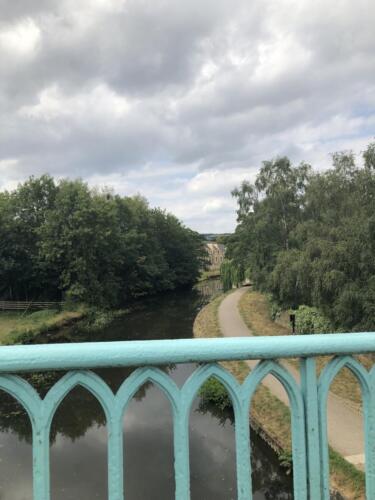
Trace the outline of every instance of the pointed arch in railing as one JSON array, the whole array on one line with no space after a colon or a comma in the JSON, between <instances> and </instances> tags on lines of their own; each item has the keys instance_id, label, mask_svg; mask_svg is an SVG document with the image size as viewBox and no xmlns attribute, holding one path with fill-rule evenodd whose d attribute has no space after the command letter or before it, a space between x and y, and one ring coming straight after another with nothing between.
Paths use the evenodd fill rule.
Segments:
<instances>
[{"instance_id":1,"label":"pointed arch in railing","mask_svg":"<svg viewBox=\"0 0 375 500\"><path fill-rule=\"evenodd\" d=\"M103 409L106 417L107 423L111 420L111 415L114 404L114 395L108 385L104 382L102 378L90 371L71 371L64 375L48 392L43 401L44 410L46 417L46 424L50 426L56 411L64 398L77 386L81 386L92 394L98 401Z\"/></svg>"},{"instance_id":2,"label":"pointed arch in railing","mask_svg":"<svg viewBox=\"0 0 375 500\"><path fill-rule=\"evenodd\" d=\"M183 386L181 393L182 394L183 404L187 412L190 412L191 406L201 387L212 377L218 380L226 389L232 401L234 410L242 404L241 397L241 387L233 375L232 375L225 369L221 366L213 362L212 364L202 365L193 372Z\"/></svg>"},{"instance_id":3,"label":"pointed arch in railing","mask_svg":"<svg viewBox=\"0 0 375 500\"><path fill-rule=\"evenodd\" d=\"M373 374L368 372L361 363L350 356L337 356L328 363L323 370L319 378L318 387L318 399L320 430L322 500L329 500L330 496L329 465L329 454L327 424L327 410L328 394L332 383L337 374L344 368L348 368L356 378L361 388L363 411L363 421L365 437L365 457L366 479L366 498L375 498L375 410L374 393L375 385L372 380Z\"/></svg>"},{"instance_id":4,"label":"pointed arch in railing","mask_svg":"<svg viewBox=\"0 0 375 500\"><path fill-rule=\"evenodd\" d=\"M238 500L252 500L251 475L250 450L249 421L249 417L248 408L242 394L242 388L233 375L218 364L208 364L200 367L191 375L185 383L181 391L181 399L184 423L184 427L187 436L189 418L192 404L200 389L206 381L212 377L219 381L226 389L231 399L233 407L235 422L236 458L237 480L237 492ZM190 477L189 464L189 458L187 454L187 462L185 465L187 477ZM188 441L185 448L188 455Z\"/></svg>"},{"instance_id":5,"label":"pointed arch in railing","mask_svg":"<svg viewBox=\"0 0 375 500\"><path fill-rule=\"evenodd\" d=\"M170 376L158 368L150 367L139 368L133 372L127 378L121 385L116 394L116 403L118 408L124 413L127 405L137 392L145 383L150 382L154 384L165 394L171 405L173 413L177 412L178 410L180 396L179 389Z\"/></svg>"},{"instance_id":6,"label":"pointed arch in railing","mask_svg":"<svg viewBox=\"0 0 375 500\"><path fill-rule=\"evenodd\" d=\"M32 449L33 457L33 497L43 500L49 500L49 453L46 454L45 435L43 424L43 403L37 391L27 382L21 377L14 375L0 375L0 388L8 393L20 403L26 411L30 419L32 427L32 439L33 445Z\"/></svg>"},{"instance_id":7,"label":"pointed arch in railing","mask_svg":"<svg viewBox=\"0 0 375 500\"><path fill-rule=\"evenodd\" d=\"M283 386L289 398L291 414L292 440L294 496L296 500L307 500L307 481L305 423L303 397L300 388L294 378L289 371L275 361L270 360L266 360L258 363L254 370L250 372L243 384L243 394L248 408L250 407L252 399L257 388L268 375L274 376Z\"/></svg>"},{"instance_id":8,"label":"pointed arch in railing","mask_svg":"<svg viewBox=\"0 0 375 500\"><path fill-rule=\"evenodd\" d=\"M184 455L180 444L180 422L181 418L180 409L180 393L179 389L170 376L158 368L150 367L139 368L132 373L122 384L116 393L115 414L115 419L117 427L117 433L122 433L122 420L128 404L135 394L145 383L150 382L154 384L165 394L171 405L173 418L175 467L176 498L184 499L182 492L186 489L183 463L184 459ZM121 473L123 469L123 456L122 437L121 440L121 449L117 449L117 461L120 465Z\"/></svg>"},{"instance_id":9,"label":"pointed arch in railing","mask_svg":"<svg viewBox=\"0 0 375 500\"><path fill-rule=\"evenodd\" d=\"M108 433L108 486L110 494L118 494L112 498L120 499L118 492L118 476L115 471L112 448L115 446L113 437L112 424L113 423L112 414L114 406L114 396L111 390L105 382L97 375L90 371L71 371L66 374L50 389L42 402L42 416L39 431L39 446L36 457L40 468L44 471L43 475L44 479L42 487L43 489L36 498L46 499L50 499L50 466L49 451L50 430L52 421L57 410L62 401L75 387L80 386L87 390L97 399L103 410L106 418Z\"/></svg>"},{"instance_id":10,"label":"pointed arch in railing","mask_svg":"<svg viewBox=\"0 0 375 500\"><path fill-rule=\"evenodd\" d=\"M0 375L0 390L2 390L10 395L20 403L27 413L30 419L31 425L35 425L40 415L41 406L42 402L40 397L34 387L22 378L16 375Z\"/></svg>"}]
</instances>

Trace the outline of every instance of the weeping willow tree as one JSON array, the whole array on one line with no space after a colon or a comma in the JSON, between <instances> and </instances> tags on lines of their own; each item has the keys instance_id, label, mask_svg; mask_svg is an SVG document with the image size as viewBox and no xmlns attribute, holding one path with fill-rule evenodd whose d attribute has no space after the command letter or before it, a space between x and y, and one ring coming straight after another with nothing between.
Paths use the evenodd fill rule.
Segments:
<instances>
[{"instance_id":1,"label":"weeping willow tree","mask_svg":"<svg viewBox=\"0 0 375 500\"><path fill-rule=\"evenodd\" d=\"M227 291L234 287L238 287L245 279L245 274L243 266L235 264L232 260L225 259L222 264L220 269L221 279L224 291Z\"/></svg>"}]
</instances>

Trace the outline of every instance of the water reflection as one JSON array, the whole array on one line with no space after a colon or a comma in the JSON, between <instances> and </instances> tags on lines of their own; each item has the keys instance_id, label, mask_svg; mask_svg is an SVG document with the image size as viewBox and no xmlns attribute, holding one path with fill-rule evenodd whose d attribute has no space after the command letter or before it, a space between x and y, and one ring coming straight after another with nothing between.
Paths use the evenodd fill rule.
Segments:
<instances>
[{"instance_id":1,"label":"water reflection","mask_svg":"<svg viewBox=\"0 0 375 500\"><path fill-rule=\"evenodd\" d=\"M19 438L18 433L9 431L10 432L1 432L0 437L0 459L1 463L0 472L0 496L1 500L32 500L32 458L31 447L29 443Z\"/></svg>"},{"instance_id":2,"label":"water reflection","mask_svg":"<svg viewBox=\"0 0 375 500\"><path fill-rule=\"evenodd\" d=\"M234 416L231 410L220 410L217 406L197 399L196 404L196 412L203 416L203 419L194 418L195 423L203 434L209 449L218 451L216 462L214 459L214 468L210 473L210 477L215 477L230 488L226 497L217 496L219 498L232 498L232 487L235 493L235 452L234 441L235 437L234 430ZM288 500L292 499L292 479L287 477L267 445L252 431L251 440L252 458L251 456L253 496L254 500ZM217 477L221 462L225 472L222 477ZM199 455L195 465L202 474L206 467L199 468ZM200 487L198 487L196 498L199 498ZM226 473L230 469L230 478ZM215 452L211 455L215 459ZM219 440L221 446L217 446ZM216 498L211 495L210 499Z\"/></svg>"},{"instance_id":3,"label":"water reflection","mask_svg":"<svg viewBox=\"0 0 375 500\"><path fill-rule=\"evenodd\" d=\"M53 500L107 499L107 431L105 417L99 404L89 392L81 388L76 388L64 400L55 415L51 431L51 479ZM161 392L151 384L145 384L129 404L124 420L125 482L127 500L166 500L174 498L173 444L172 418L169 404ZM214 407L202 407L198 398L193 405L190 422L191 474L192 498L202 500L226 500L236 498L234 430L230 414L218 413ZM89 340L114 340L145 339L170 338L191 337L194 318L207 299L198 290L150 300L132 314L117 321L108 329L95 333ZM27 415L11 397L0 394L0 457L2 464L0 471L0 499L5 500L32 500L31 469L31 428ZM282 475L274 455L253 436L253 447L255 451L253 484L256 490L255 499L290 499L290 481ZM29 380L42 396L64 374L56 373L29 375ZM114 392L133 369L114 369L97 372L111 387ZM163 367L180 387L195 367L191 365ZM87 340L71 331L64 333L63 341L78 341ZM217 288L216 283L212 288L214 294ZM44 339L50 341L55 338Z\"/></svg>"}]
</instances>

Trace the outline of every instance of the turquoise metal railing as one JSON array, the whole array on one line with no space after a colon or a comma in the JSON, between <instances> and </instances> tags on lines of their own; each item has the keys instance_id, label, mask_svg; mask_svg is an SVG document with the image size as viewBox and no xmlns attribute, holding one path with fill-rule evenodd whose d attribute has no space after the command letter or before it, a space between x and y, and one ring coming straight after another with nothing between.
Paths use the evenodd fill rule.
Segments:
<instances>
[{"instance_id":1,"label":"turquoise metal railing","mask_svg":"<svg viewBox=\"0 0 375 500\"><path fill-rule=\"evenodd\" d=\"M329 476L326 416L326 405L330 384L341 368L348 367L358 379L362 391L366 465L366 494L368 500L375 500L375 367L369 372L351 356L355 354L375 352L375 333L346 334L278 337L115 342L0 347L0 388L13 396L24 406L31 420L33 432L33 468L34 500L50 500L49 455L49 436L52 419L63 398L77 385L83 386L97 398L105 412L108 429L108 500L123 500L123 416L127 405L139 388L147 381L152 381L165 393L171 404L174 424L174 441L176 500L190 499L189 446L188 425L191 405L202 384L211 376L216 377L226 388L232 399L235 418L235 428L238 500L252 499L249 427L249 411L252 397L257 387L268 374L274 375L284 387L289 397L292 420L292 436L294 495L295 500L329 500ZM16 373L58 369L70 371L51 388L42 400L32 386ZM104 381L89 369L102 367L140 366L125 380L115 395ZM202 364L179 389L167 374L153 366L196 361ZM241 385L216 361L258 359L259 363ZM297 382L284 366L278 365L277 358L300 357L301 383ZM314 359L317 355L335 355L318 379Z\"/></svg>"}]
</instances>

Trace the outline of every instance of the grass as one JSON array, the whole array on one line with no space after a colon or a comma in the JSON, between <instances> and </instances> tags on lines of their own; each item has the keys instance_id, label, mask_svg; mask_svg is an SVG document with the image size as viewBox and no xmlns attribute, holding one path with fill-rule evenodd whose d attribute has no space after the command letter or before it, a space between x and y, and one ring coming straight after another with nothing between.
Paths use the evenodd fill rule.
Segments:
<instances>
[{"instance_id":1,"label":"grass","mask_svg":"<svg viewBox=\"0 0 375 500\"><path fill-rule=\"evenodd\" d=\"M286 335L291 334L291 329L288 323L289 312L285 310L277 321L273 321L271 317L270 306L267 296L256 291L250 290L242 296L239 303L239 310L244 321L251 331L253 335L264 335L268 336L279 335ZM331 386L331 391L341 398L346 400L353 408L360 412L362 408L362 399L360 386L356 378L348 368L343 368L335 378ZM360 355L354 357L362 363L366 369L371 369L374 363L374 355ZM332 356L316 357L318 375L332 358ZM299 364L298 360L291 359L287 361L298 368Z\"/></svg>"},{"instance_id":2,"label":"grass","mask_svg":"<svg viewBox=\"0 0 375 500\"><path fill-rule=\"evenodd\" d=\"M250 289L241 297L239 304L239 310L243 319L248 327L254 335L264 335L268 336L281 335L287 335L291 333L291 329L285 324L285 320L283 317L281 321L272 321L270 313L270 306L266 296Z\"/></svg>"},{"instance_id":3,"label":"grass","mask_svg":"<svg viewBox=\"0 0 375 500\"><path fill-rule=\"evenodd\" d=\"M84 314L83 308L76 311L67 311L45 310L28 313L14 312L0 312L0 344L5 345L20 343L24 342L41 333L60 328L73 321L80 319Z\"/></svg>"},{"instance_id":4,"label":"grass","mask_svg":"<svg viewBox=\"0 0 375 500\"><path fill-rule=\"evenodd\" d=\"M279 456L279 460L283 461L285 456L291 456L291 437L290 414L289 408L270 392L267 387L260 385L255 394L252 401L251 418L256 422L261 423L262 430L267 434L272 442L276 443L282 451ZM330 465L331 487L337 490L346 498L353 500L360 500L365 499L365 478L364 473L358 470L340 455L330 449ZM194 337L212 338L222 336L218 319L218 309L225 295L221 295L206 306L197 315L194 326ZM262 334L277 335L289 333L287 327L279 323L274 324L269 315L262 321L262 317L267 304L258 295L257 300L256 314L252 316L253 324L257 326ZM250 370L247 364L243 361L227 362L220 363L241 382L245 379ZM249 292L246 296L256 292Z\"/></svg>"},{"instance_id":5,"label":"grass","mask_svg":"<svg viewBox=\"0 0 375 500\"><path fill-rule=\"evenodd\" d=\"M220 270L208 270L202 272L198 280L199 281L204 281L211 278L216 278L220 277Z\"/></svg>"}]
</instances>

